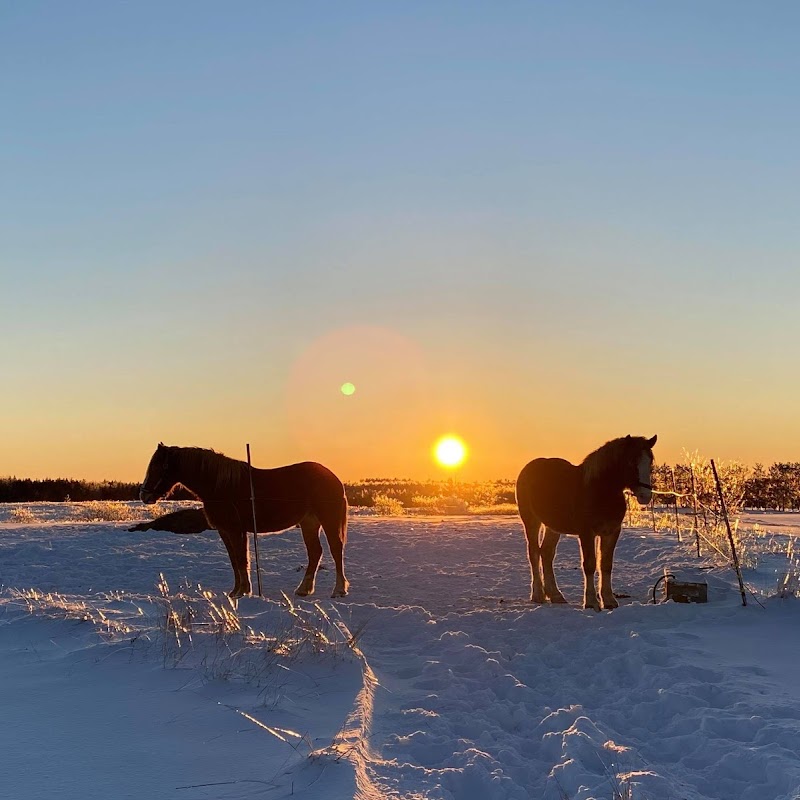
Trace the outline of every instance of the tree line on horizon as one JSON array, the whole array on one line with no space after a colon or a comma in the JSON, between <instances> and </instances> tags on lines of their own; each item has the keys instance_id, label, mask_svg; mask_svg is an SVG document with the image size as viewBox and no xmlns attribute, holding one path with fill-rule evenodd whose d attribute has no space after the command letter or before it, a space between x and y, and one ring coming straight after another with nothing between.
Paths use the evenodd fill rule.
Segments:
<instances>
[{"instance_id":1,"label":"tree line on horizon","mask_svg":"<svg viewBox=\"0 0 800 800\"><path fill-rule=\"evenodd\" d=\"M15 476L0 478L0 503L22 502L38 502L129 501L138 499L140 484L120 481L90 481L75 479L41 479L19 478ZM194 499L190 492L178 490L172 498L177 500Z\"/></svg>"},{"instance_id":2,"label":"tree line on horizon","mask_svg":"<svg viewBox=\"0 0 800 800\"><path fill-rule=\"evenodd\" d=\"M718 466L726 502L734 508L746 508L785 511L800 511L800 462L775 462L767 468L758 462L752 468L737 462L726 462ZM653 467L653 489L664 494L657 497L657 502L663 505L677 504L690 507L692 494L696 495L700 503L709 506L716 506L716 489L709 462L698 459L689 464L684 463L675 465L658 464ZM678 496L670 495L674 491Z\"/></svg>"},{"instance_id":3,"label":"tree line on horizon","mask_svg":"<svg viewBox=\"0 0 800 800\"><path fill-rule=\"evenodd\" d=\"M406 507L415 507L415 502L436 498L458 498L470 505L491 505L504 502L514 502L514 482L509 480L474 482L454 482L450 480L434 480L420 481L401 479L378 478L346 483L345 486L349 505L373 507L376 497L387 496L395 499ZM140 484L120 481L91 481L72 479L37 479L10 477L0 478L0 503L19 502L58 502L69 501L78 502L98 500L111 501L133 501L139 498ZM196 499L190 491L178 487L169 497L174 500L191 500Z\"/></svg>"},{"instance_id":4,"label":"tree line on horizon","mask_svg":"<svg viewBox=\"0 0 800 800\"><path fill-rule=\"evenodd\" d=\"M514 480L467 482L456 480L423 480L372 478L345 484L348 500L351 506L373 507L386 498L408 509L451 507L454 511L459 506L473 508L515 503ZM768 467L758 463L751 468L736 462L727 462L719 466L726 499L732 506L776 510L800 510L800 462L776 462ZM138 499L140 484L120 481L91 481L72 479L36 479L0 476L0 502L50 502L103 500L130 501ZM655 464L653 472L654 490L667 493L656 497L659 504L673 504L677 499L668 492L678 493L677 502L681 505L691 505L692 479L694 475L694 491L701 503L716 504L715 487L708 462L697 459L690 464ZM190 500L195 498L188 490L178 488L170 498L177 500Z\"/></svg>"}]
</instances>

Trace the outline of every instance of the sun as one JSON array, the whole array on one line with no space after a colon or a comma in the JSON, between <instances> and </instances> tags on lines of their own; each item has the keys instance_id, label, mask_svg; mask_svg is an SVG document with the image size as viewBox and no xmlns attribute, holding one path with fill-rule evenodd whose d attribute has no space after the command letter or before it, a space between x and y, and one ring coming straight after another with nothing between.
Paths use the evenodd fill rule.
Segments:
<instances>
[{"instance_id":1,"label":"sun","mask_svg":"<svg viewBox=\"0 0 800 800\"><path fill-rule=\"evenodd\" d=\"M466 445L460 437L453 435L446 435L437 440L433 447L433 455L436 461L443 467L452 469L458 467L466 460L468 452Z\"/></svg>"}]
</instances>

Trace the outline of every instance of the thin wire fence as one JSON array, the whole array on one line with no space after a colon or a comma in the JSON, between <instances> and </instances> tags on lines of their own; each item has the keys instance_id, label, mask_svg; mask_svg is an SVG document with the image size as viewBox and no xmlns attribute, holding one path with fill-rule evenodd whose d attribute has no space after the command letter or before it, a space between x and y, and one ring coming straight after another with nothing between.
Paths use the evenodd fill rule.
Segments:
<instances>
[{"instance_id":1,"label":"thin wire fence","mask_svg":"<svg viewBox=\"0 0 800 800\"><path fill-rule=\"evenodd\" d=\"M744 604L746 588L758 602L758 596L786 596L800 593L800 553L796 553L793 535L766 531L757 524L751 525L742 524L741 515L744 510L745 490L749 469L735 462L718 463L700 458L696 453L687 456L687 463L676 467L662 467L653 473L656 480L650 505L644 509L634 502L628 502L628 524L637 527L651 527L655 532L673 531L681 542L687 536L694 545L697 557L707 558L717 565L732 568L737 576Z\"/></svg>"}]
</instances>

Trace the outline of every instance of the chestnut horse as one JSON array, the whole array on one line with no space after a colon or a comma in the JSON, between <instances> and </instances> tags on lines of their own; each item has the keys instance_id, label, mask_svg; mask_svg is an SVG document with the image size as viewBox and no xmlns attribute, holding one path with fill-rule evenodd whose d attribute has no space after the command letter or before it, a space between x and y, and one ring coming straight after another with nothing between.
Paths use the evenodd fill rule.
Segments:
<instances>
[{"instance_id":1,"label":"chestnut horse","mask_svg":"<svg viewBox=\"0 0 800 800\"><path fill-rule=\"evenodd\" d=\"M314 592L316 574L322 553L319 535L321 525L326 535L336 571L336 579L332 597L346 597L350 585L344 573L344 554L347 532L347 504L343 484L329 469L315 462L305 462L272 469L252 469L252 475L258 532L277 532L299 524L308 555L308 565L304 576L294 593L306 597ZM140 499L147 504L152 504L165 495L179 482L201 500L210 527L217 530L228 552L235 579L230 597L239 597L250 593L248 532L254 530L248 464L204 448L166 446L160 443L152 456L140 492Z\"/></svg>"},{"instance_id":2,"label":"chestnut horse","mask_svg":"<svg viewBox=\"0 0 800 800\"><path fill-rule=\"evenodd\" d=\"M652 449L658 439L626 436L608 442L590 454L577 466L559 458L536 458L523 468L516 483L516 497L520 516L524 525L532 578L531 603L566 603L556 583L553 567L556 550L561 533L579 537L584 578L584 608L600 609L600 600L605 609L617 608L618 603L614 596L611 579L614 552L627 508L623 490L630 489L642 505L649 503L652 493L651 473L653 461ZM597 562L596 540L599 540L600 599L595 585ZM540 542L540 530L543 526L544 531Z\"/></svg>"}]
</instances>

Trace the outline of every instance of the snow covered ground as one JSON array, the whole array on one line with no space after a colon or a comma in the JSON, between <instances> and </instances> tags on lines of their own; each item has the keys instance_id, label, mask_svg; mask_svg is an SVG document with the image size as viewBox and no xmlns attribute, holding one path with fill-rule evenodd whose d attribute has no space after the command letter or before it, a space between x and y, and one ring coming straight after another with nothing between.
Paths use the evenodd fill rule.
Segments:
<instances>
[{"instance_id":1,"label":"snow covered ground","mask_svg":"<svg viewBox=\"0 0 800 800\"><path fill-rule=\"evenodd\" d=\"M245 598L234 615L220 595L233 581L217 534L128 533L123 522L87 522L75 503L0 508L0 753L0 797L28 800L259 798L482 800L490 799L789 800L800 798L800 600L767 598L778 577L772 562L754 563L745 577L763 593L743 609L733 573L694 557L691 543L678 544L672 532L625 531L617 551L615 581L621 608L598 614L580 609L581 583L576 541L564 538L556 562L558 581L570 607L530 606L529 577L520 523L515 518L389 518L352 516L347 557L352 593L345 601L330 601L334 572L321 570L316 601L296 601L291 595L306 561L298 531L259 539L266 599ZM666 567L680 577L708 580L708 605L648 604L650 589ZM800 516L759 515L761 528L785 537L800 532Z\"/></svg>"}]
</instances>

